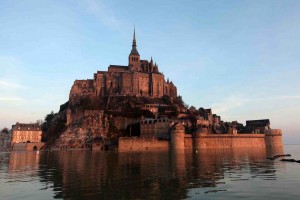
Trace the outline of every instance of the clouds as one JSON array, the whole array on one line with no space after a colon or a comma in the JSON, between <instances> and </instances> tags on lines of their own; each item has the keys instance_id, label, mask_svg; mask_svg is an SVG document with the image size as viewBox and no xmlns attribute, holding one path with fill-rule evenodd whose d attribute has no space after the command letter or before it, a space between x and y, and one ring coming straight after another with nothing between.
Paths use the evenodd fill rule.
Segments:
<instances>
[{"instance_id":1,"label":"clouds","mask_svg":"<svg viewBox=\"0 0 300 200\"><path fill-rule=\"evenodd\" d=\"M27 88L27 87L18 83L13 82L10 80L5 80L5 77L4 80L1 80L0 78L0 90L14 90L23 89Z\"/></svg>"},{"instance_id":2,"label":"clouds","mask_svg":"<svg viewBox=\"0 0 300 200\"><path fill-rule=\"evenodd\" d=\"M263 96L254 98L249 95L248 96L244 95L237 95L231 94L231 95L224 97L216 102L212 103L211 106L216 114L225 114L229 111L236 109L238 109L238 107L246 106L246 104L251 104L255 106L259 105L263 105L267 106L266 104L270 105L272 102L276 101L282 104L288 103L284 101L281 100L300 101L297 99L300 99L300 95L292 95L272 96Z\"/></svg>"},{"instance_id":3,"label":"clouds","mask_svg":"<svg viewBox=\"0 0 300 200\"><path fill-rule=\"evenodd\" d=\"M212 109L213 107L214 112L218 114L218 115L225 114L229 111L235 109L244 105L250 102L250 100L245 98L246 97L231 95L229 96L222 98L224 99L219 99L219 101L211 104Z\"/></svg>"},{"instance_id":4,"label":"clouds","mask_svg":"<svg viewBox=\"0 0 300 200\"><path fill-rule=\"evenodd\" d=\"M19 97L12 97L6 96L8 97L0 97L0 102L4 102L8 103L11 102L11 103L24 101L24 99Z\"/></svg>"},{"instance_id":5,"label":"clouds","mask_svg":"<svg viewBox=\"0 0 300 200\"><path fill-rule=\"evenodd\" d=\"M25 100L20 96L20 91L28 89L28 88L23 82L23 81L25 74L23 70L23 68L20 61L16 57L8 56L4 56L0 57L0 67L1 71L0 78L0 94L1 92L0 101L4 102L8 105L12 105L17 102L18 103L20 103Z\"/></svg>"},{"instance_id":6,"label":"clouds","mask_svg":"<svg viewBox=\"0 0 300 200\"><path fill-rule=\"evenodd\" d=\"M120 22L122 21L116 17L114 11L109 7L101 0L86 0L84 1L88 12L90 13L102 24L106 26L114 29L121 30L124 28L124 22Z\"/></svg>"}]
</instances>

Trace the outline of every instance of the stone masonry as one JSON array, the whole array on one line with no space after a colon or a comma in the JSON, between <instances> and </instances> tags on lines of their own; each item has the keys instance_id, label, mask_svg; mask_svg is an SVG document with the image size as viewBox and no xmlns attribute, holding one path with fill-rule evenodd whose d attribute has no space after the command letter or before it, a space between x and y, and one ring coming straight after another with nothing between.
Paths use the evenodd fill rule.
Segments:
<instances>
[{"instance_id":1,"label":"stone masonry","mask_svg":"<svg viewBox=\"0 0 300 200\"><path fill-rule=\"evenodd\" d=\"M164 75L160 72L156 63L154 63L152 57L150 61L146 60L140 60L140 56L138 52L136 43L135 30L134 33L132 46L132 49L129 55L128 59L129 61L127 66L117 65L111 65L108 67L108 71L98 71L94 75L94 79L82 80L75 80L75 81L71 89L69 99L71 103L78 101L82 96L98 96L103 97L112 95L143 96L150 97L159 98L163 96L169 96L173 98L177 98L177 89L175 85L171 82L165 80Z\"/></svg>"}]
</instances>

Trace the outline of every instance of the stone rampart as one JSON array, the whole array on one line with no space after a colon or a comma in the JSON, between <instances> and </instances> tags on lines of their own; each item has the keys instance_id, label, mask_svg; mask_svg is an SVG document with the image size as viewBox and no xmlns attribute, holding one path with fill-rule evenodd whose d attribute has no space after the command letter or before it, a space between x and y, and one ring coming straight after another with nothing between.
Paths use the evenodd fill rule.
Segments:
<instances>
[{"instance_id":1,"label":"stone rampart","mask_svg":"<svg viewBox=\"0 0 300 200\"><path fill-rule=\"evenodd\" d=\"M120 151L139 151L152 150L150 151L157 150L168 150L169 148L169 141L163 140L159 140L155 138L148 138L130 137L121 137L123 138L119 138L119 142L118 149Z\"/></svg>"},{"instance_id":2,"label":"stone rampart","mask_svg":"<svg viewBox=\"0 0 300 200\"><path fill-rule=\"evenodd\" d=\"M193 138L185 138L185 142L189 144L189 145L193 144L195 149L204 148L226 148L247 147L264 147L266 146L265 141L265 135L263 134L249 134L229 135L216 135L210 134L208 135L200 136ZM190 146L186 145L186 147L192 148ZM192 142L187 140L195 140Z\"/></svg>"},{"instance_id":3,"label":"stone rampart","mask_svg":"<svg viewBox=\"0 0 300 200\"><path fill-rule=\"evenodd\" d=\"M41 142L39 143L14 143L12 146L12 150L15 151L28 151L39 150L44 147L45 143Z\"/></svg>"},{"instance_id":4,"label":"stone rampart","mask_svg":"<svg viewBox=\"0 0 300 200\"><path fill-rule=\"evenodd\" d=\"M283 146L282 143L282 130L278 129L268 129L270 130L265 130L265 138L266 146L270 148L271 147L278 147Z\"/></svg>"},{"instance_id":5,"label":"stone rampart","mask_svg":"<svg viewBox=\"0 0 300 200\"><path fill-rule=\"evenodd\" d=\"M281 152L283 147L282 142L281 130L274 130L266 134L239 134L235 135L221 134L216 134L198 135L194 136L190 134L185 134L183 139L180 134L174 132L171 138L171 141L161 141L154 138L120 138L119 143L119 150L136 151L146 150L167 149L172 147L172 149L182 149L183 145L180 140L184 140L184 149L206 149L229 148L266 148L270 149L272 148L281 150L277 152Z\"/></svg>"}]
</instances>

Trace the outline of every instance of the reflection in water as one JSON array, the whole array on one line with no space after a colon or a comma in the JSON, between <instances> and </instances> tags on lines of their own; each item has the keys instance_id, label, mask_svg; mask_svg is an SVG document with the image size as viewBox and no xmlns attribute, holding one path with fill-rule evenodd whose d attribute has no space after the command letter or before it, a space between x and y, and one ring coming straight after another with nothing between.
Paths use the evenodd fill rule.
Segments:
<instances>
[{"instance_id":1,"label":"reflection in water","mask_svg":"<svg viewBox=\"0 0 300 200\"><path fill-rule=\"evenodd\" d=\"M234 182L242 182L256 180L273 181L277 179L276 172L277 168L285 167L283 163L275 167L274 162L266 159L267 155L275 155L270 151L268 152L264 149L240 149L213 149L199 150L194 152L188 151L172 151L128 153L106 152L76 151L64 151L42 152L38 155L34 155L32 152L28 153L11 152L9 158L7 176L7 181L17 182L28 177L38 179L39 183L38 188L41 191L51 191L52 198L77 199L182 199L194 196L199 194L204 195L211 195L211 193L226 193ZM34 197L34 192L30 198Z\"/></svg>"},{"instance_id":2,"label":"reflection in water","mask_svg":"<svg viewBox=\"0 0 300 200\"><path fill-rule=\"evenodd\" d=\"M24 151L20 152L14 152L10 154L9 155L8 175L12 181L24 181L28 182L36 178L38 174L37 171L39 167L39 156L35 154L32 152L27 152Z\"/></svg>"}]
</instances>

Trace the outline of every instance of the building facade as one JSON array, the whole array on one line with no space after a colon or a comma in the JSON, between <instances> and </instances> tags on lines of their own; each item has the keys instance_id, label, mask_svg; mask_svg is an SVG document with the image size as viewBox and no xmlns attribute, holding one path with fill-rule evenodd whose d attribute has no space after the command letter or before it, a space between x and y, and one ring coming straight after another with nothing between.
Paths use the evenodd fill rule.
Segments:
<instances>
[{"instance_id":1,"label":"building facade","mask_svg":"<svg viewBox=\"0 0 300 200\"><path fill-rule=\"evenodd\" d=\"M132 49L129 55L128 60L128 65L125 66L121 65L111 65L108 67L108 71L98 71L94 75L94 79L82 80L75 80L75 81L71 89L69 98L71 103L77 101L83 96L98 96L103 97L113 95L145 96L150 97L158 98L164 96L169 96L173 98L177 97L177 89L173 82L166 81L163 74L159 70L158 65L154 63L152 57L150 61L146 60L141 60L137 47L136 43L135 30L134 32L132 45Z\"/></svg>"},{"instance_id":2,"label":"building facade","mask_svg":"<svg viewBox=\"0 0 300 200\"><path fill-rule=\"evenodd\" d=\"M29 124L21 123L17 122L16 124L12 126L11 133L12 131L11 144L12 148L14 144L19 143L40 143L42 138L42 132L41 128L39 124Z\"/></svg>"},{"instance_id":3,"label":"building facade","mask_svg":"<svg viewBox=\"0 0 300 200\"><path fill-rule=\"evenodd\" d=\"M169 129L172 123L171 122L168 118L160 118L158 119L145 119L141 120L140 125L140 137L145 138L152 138L165 139L169 139Z\"/></svg>"}]
</instances>

